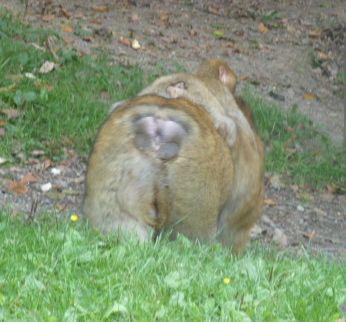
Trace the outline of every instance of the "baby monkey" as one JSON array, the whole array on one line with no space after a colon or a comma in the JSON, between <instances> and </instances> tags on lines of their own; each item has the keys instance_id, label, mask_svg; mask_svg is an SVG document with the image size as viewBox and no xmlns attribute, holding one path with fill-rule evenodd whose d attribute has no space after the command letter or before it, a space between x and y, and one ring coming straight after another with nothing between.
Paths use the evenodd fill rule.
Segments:
<instances>
[{"instance_id":1,"label":"baby monkey","mask_svg":"<svg viewBox=\"0 0 346 322\"><path fill-rule=\"evenodd\" d=\"M237 79L237 77L233 70L224 61L217 59L211 59L204 62L199 66L195 73L190 74L186 73L181 73L165 76L158 79L151 85L144 89L139 95L148 94L156 94L168 98L173 98L184 97L204 107L212 118L216 128L221 135L227 142L230 147L234 145L237 135L237 131L241 128L244 135L253 137L253 118L251 110L241 98L234 96Z\"/></svg>"}]
</instances>

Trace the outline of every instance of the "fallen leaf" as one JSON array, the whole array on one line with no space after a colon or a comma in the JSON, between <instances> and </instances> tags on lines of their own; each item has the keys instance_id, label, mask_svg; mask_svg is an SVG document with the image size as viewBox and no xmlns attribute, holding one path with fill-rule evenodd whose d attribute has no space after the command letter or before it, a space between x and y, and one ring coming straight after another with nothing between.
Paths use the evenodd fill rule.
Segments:
<instances>
[{"instance_id":1,"label":"fallen leaf","mask_svg":"<svg viewBox=\"0 0 346 322\"><path fill-rule=\"evenodd\" d=\"M308 36L309 34L309 37L313 38L317 38L321 37L322 33L321 29L317 29L319 28L309 31Z\"/></svg>"},{"instance_id":2,"label":"fallen leaf","mask_svg":"<svg viewBox=\"0 0 346 322\"><path fill-rule=\"evenodd\" d=\"M33 150L31 153L32 156L37 157L42 156L46 153L42 150Z\"/></svg>"},{"instance_id":3,"label":"fallen leaf","mask_svg":"<svg viewBox=\"0 0 346 322\"><path fill-rule=\"evenodd\" d=\"M140 49L141 47L141 46L138 41L137 39L134 39L131 44L131 47L136 50Z\"/></svg>"},{"instance_id":4,"label":"fallen leaf","mask_svg":"<svg viewBox=\"0 0 346 322\"><path fill-rule=\"evenodd\" d=\"M170 20L169 22L170 18L169 13L165 12L160 12L159 19L160 17L160 24L166 27L168 27L170 24Z\"/></svg>"},{"instance_id":5,"label":"fallen leaf","mask_svg":"<svg viewBox=\"0 0 346 322\"><path fill-rule=\"evenodd\" d=\"M286 235L281 229L277 228L275 228L274 233L272 238L273 242L277 244L278 246L282 247L286 247L288 244L288 240Z\"/></svg>"},{"instance_id":6,"label":"fallen leaf","mask_svg":"<svg viewBox=\"0 0 346 322\"><path fill-rule=\"evenodd\" d=\"M44 184L40 186L42 192L47 192L52 189L52 185L51 183L48 183Z\"/></svg>"},{"instance_id":7,"label":"fallen leaf","mask_svg":"<svg viewBox=\"0 0 346 322\"><path fill-rule=\"evenodd\" d=\"M210 5L209 7L208 5L208 12L213 14L216 15L220 15L220 7L214 5Z\"/></svg>"},{"instance_id":8,"label":"fallen leaf","mask_svg":"<svg viewBox=\"0 0 346 322\"><path fill-rule=\"evenodd\" d=\"M137 13L133 13L131 17L131 21L135 23L139 22L139 17Z\"/></svg>"},{"instance_id":9,"label":"fallen leaf","mask_svg":"<svg viewBox=\"0 0 346 322\"><path fill-rule=\"evenodd\" d=\"M124 37L120 37L119 42L124 45L127 46L131 46L131 44L132 44L130 39Z\"/></svg>"},{"instance_id":10,"label":"fallen leaf","mask_svg":"<svg viewBox=\"0 0 346 322\"><path fill-rule=\"evenodd\" d=\"M71 15L61 4L60 7L60 12L63 17L64 15L64 17L69 19L71 16Z\"/></svg>"},{"instance_id":11,"label":"fallen leaf","mask_svg":"<svg viewBox=\"0 0 346 322\"><path fill-rule=\"evenodd\" d=\"M56 66L57 65L53 62L47 61L45 61L40 68L39 71L42 74L46 74L52 71Z\"/></svg>"},{"instance_id":12,"label":"fallen leaf","mask_svg":"<svg viewBox=\"0 0 346 322\"><path fill-rule=\"evenodd\" d=\"M45 15L41 16L41 19L46 22L49 22L55 19L55 16L53 15Z\"/></svg>"},{"instance_id":13,"label":"fallen leaf","mask_svg":"<svg viewBox=\"0 0 346 322\"><path fill-rule=\"evenodd\" d=\"M314 230L310 231L312 232L307 232L303 233L303 237L304 237L310 240L314 239L317 235L316 231Z\"/></svg>"},{"instance_id":14,"label":"fallen leaf","mask_svg":"<svg viewBox=\"0 0 346 322\"><path fill-rule=\"evenodd\" d=\"M19 110L11 108L7 109L4 109L0 110L0 114L1 113L5 115L10 119L14 119L19 117L21 114L21 112Z\"/></svg>"},{"instance_id":15,"label":"fallen leaf","mask_svg":"<svg viewBox=\"0 0 346 322\"><path fill-rule=\"evenodd\" d=\"M20 180L18 181L11 181L8 186L8 188L10 191L15 193L19 195L27 193L28 189L25 183L24 183Z\"/></svg>"},{"instance_id":16,"label":"fallen leaf","mask_svg":"<svg viewBox=\"0 0 346 322\"><path fill-rule=\"evenodd\" d=\"M0 120L0 127L5 126L7 123L5 120Z\"/></svg>"},{"instance_id":17,"label":"fallen leaf","mask_svg":"<svg viewBox=\"0 0 346 322\"><path fill-rule=\"evenodd\" d=\"M324 61L330 60L330 56L327 54L321 51L318 51L317 54L319 60Z\"/></svg>"},{"instance_id":18,"label":"fallen leaf","mask_svg":"<svg viewBox=\"0 0 346 322\"><path fill-rule=\"evenodd\" d=\"M28 173L23 177L19 180L24 184L33 183L38 181L39 179L39 177L34 175L33 174L29 172L30 173Z\"/></svg>"},{"instance_id":19,"label":"fallen leaf","mask_svg":"<svg viewBox=\"0 0 346 322\"><path fill-rule=\"evenodd\" d=\"M74 30L72 26L68 25L63 25L61 28L61 29L63 32L72 33Z\"/></svg>"},{"instance_id":20,"label":"fallen leaf","mask_svg":"<svg viewBox=\"0 0 346 322\"><path fill-rule=\"evenodd\" d=\"M277 202L273 199L269 198L265 198L264 200L264 204L268 206L276 206L277 204Z\"/></svg>"},{"instance_id":21,"label":"fallen leaf","mask_svg":"<svg viewBox=\"0 0 346 322\"><path fill-rule=\"evenodd\" d=\"M267 33L269 29L263 24L265 23L260 22L258 26L258 30L262 33Z\"/></svg>"},{"instance_id":22,"label":"fallen leaf","mask_svg":"<svg viewBox=\"0 0 346 322\"><path fill-rule=\"evenodd\" d=\"M192 28L189 32L189 34L191 37L195 37L197 35L197 31L193 29Z\"/></svg>"},{"instance_id":23,"label":"fallen leaf","mask_svg":"<svg viewBox=\"0 0 346 322\"><path fill-rule=\"evenodd\" d=\"M213 32L213 36L216 38L220 39L224 37L225 35L223 30L214 30Z\"/></svg>"},{"instance_id":24,"label":"fallen leaf","mask_svg":"<svg viewBox=\"0 0 346 322\"><path fill-rule=\"evenodd\" d=\"M327 192L331 194L335 194L337 190L336 186L335 186L331 184L327 184L326 188Z\"/></svg>"},{"instance_id":25,"label":"fallen leaf","mask_svg":"<svg viewBox=\"0 0 346 322\"><path fill-rule=\"evenodd\" d=\"M298 192L299 190L299 186L297 185L291 185L291 189L295 192Z\"/></svg>"},{"instance_id":26,"label":"fallen leaf","mask_svg":"<svg viewBox=\"0 0 346 322\"><path fill-rule=\"evenodd\" d=\"M309 92L304 93L304 97L303 95L304 100L313 101L317 99L317 95L313 93Z\"/></svg>"},{"instance_id":27,"label":"fallen leaf","mask_svg":"<svg viewBox=\"0 0 346 322\"><path fill-rule=\"evenodd\" d=\"M93 6L92 8L95 12L102 13L106 13L110 11L109 7L105 6L101 6L103 5L99 6Z\"/></svg>"},{"instance_id":28,"label":"fallen leaf","mask_svg":"<svg viewBox=\"0 0 346 322\"><path fill-rule=\"evenodd\" d=\"M280 189L284 186L279 175L274 175L269 179L271 186L275 189Z\"/></svg>"},{"instance_id":29,"label":"fallen leaf","mask_svg":"<svg viewBox=\"0 0 346 322\"><path fill-rule=\"evenodd\" d=\"M42 162L42 166L43 170L45 170L50 167L52 166L52 161L50 159L46 159Z\"/></svg>"}]
</instances>

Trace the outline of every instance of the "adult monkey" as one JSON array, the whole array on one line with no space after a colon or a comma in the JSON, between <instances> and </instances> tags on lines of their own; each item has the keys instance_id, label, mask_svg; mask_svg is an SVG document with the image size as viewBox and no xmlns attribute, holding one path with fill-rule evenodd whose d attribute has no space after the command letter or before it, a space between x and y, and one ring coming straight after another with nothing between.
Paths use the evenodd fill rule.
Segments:
<instances>
[{"instance_id":1,"label":"adult monkey","mask_svg":"<svg viewBox=\"0 0 346 322\"><path fill-rule=\"evenodd\" d=\"M220 93L226 96L216 98L213 93L209 93L203 104L194 104L195 99L167 99L153 95L139 97L124 103L118 104L100 131L89 161L84 212L94 226L106 232L118 229L134 231L142 239L149 239L150 230L172 230L172 236L182 233L193 239L209 240L215 238L225 244L232 245L236 251L240 251L247 242L251 228L260 215L263 201L263 146L236 105L230 107L232 111L228 112L222 102L233 101L227 95ZM218 115L232 121L235 130L231 141L226 138L215 124ZM176 80L189 84L184 91L201 85L187 74L177 74L170 76L184 75ZM162 89L167 94L167 88L177 84L161 82L159 78L152 86L159 83L158 95Z\"/></svg>"}]
</instances>

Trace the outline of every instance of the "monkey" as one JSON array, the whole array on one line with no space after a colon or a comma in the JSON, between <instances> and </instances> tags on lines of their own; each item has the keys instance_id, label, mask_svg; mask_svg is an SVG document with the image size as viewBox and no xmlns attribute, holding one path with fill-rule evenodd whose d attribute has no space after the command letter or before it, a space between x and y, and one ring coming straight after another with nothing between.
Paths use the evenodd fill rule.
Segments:
<instances>
[{"instance_id":1,"label":"monkey","mask_svg":"<svg viewBox=\"0 0 346 322\"><path fill-rule=\"evenodd\" d=\"M168 232L173 240L180 233L193 240L210 241L215 240L232 247L237 252L241 252L249 239L249 232L261 214L264 190L263 177L263 147L259 139L256 148L245 130L239 127L232 146L224 139L215 125L215 118L205 107L185 97L169 98L152 94L144 94L126 101L118 103L100 129L89 159L86 178L86 190L82 210L92 226L106 233L119 230L132 232L141 240L150 240L153 233ZM238 121L234 119L236 127Z\"/></svg>"},{"instance_id":2,"label":"monkey","mask_svg":"<svg viewBox=\"0 0 346 322\"><path fill-rule=\"evenodd\" d=\"M224 85L233 96L237 105L244 115L249 123L252 129L256 130L253 114L252 110L249 105L245 102L243 98L235 93L238 79L236 74L229 66L225 61L218 59L209 59L211 60L206 60L199 65L195 73L205 83L209 85L209 87L216 96L220 96L222 91L219 89L220 83ZM225 104L227 107L227 101Z\"/></svg>"},{"instance_id":3,"label":"monkey","mask_svg":"<svg viewBox=\"0 0 346 322\"><path fill-rule=\"evenodd\" d=\"M202 106L209 112L219 133L225 138L230 147L235 143L238 129L245 134L252 138L253 142L257 141L253 131L254 127L252 113L250 109L241 98L234 95L237 79L236 75L230 67L224 61L217 59L211 59L201 63L194 73L181 73L160 77L150 85L141 91L138 95L150 94L154 94L169 98L185 97Z\"/></svg>"},{"instance_id":4,"label":"monkey","mask_svg":"<svg viewBox=\"0 0 346 322\"><path fill-rule=\"evenodd\" d=\"M154 232L180 227L176 233L181 232L192 238L213 239L217 229L218 215L230 192L229 184L233 174L232 158L226 143L217 132L209 115L203 108L183 98L169 99L153 95L138 96L116 107L99 131L92 151L89 158L86 180L86 190L83 205L83 212L93 226L106 233L117 230L133 232L141 240L149 240ZM218 164L214 171L209 170Z\"/></svg>"}]
</instances>

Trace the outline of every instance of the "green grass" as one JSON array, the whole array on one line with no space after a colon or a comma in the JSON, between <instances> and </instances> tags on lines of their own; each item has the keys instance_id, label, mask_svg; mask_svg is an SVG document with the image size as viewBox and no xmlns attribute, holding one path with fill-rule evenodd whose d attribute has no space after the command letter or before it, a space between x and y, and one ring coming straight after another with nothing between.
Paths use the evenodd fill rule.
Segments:
<instances>
[{"instance_id":1,"label":"green grass","mask_svg":"<svg viewBox=\"0 0 346 322\"><path fill-rule=\"evenodd\" d=\"M82 222L72 223L53 214L30 224L19 218L11 219L8 214L1 213L0 221L0 321L26 320L45 321L224 321L335 321L343 315L338 307L346 301L346 266L344 262L309 255L305 252L293 257L287 253L274 251L260 247L252 247L242 256L236 257L219 245L198 245L180 237L175 243L163 239L158 243L139 244L134 240L121 241L116 235L105 237L91 230ZM224 278L230 278L230 284L224 284Z\"/></svg>"},{"instance_id":2,"label":"green grass","mask_svg":"<svg viewBox=\"0 0 346 322\"><path fill-rule=\"evenodd\" d=\"M146 74L138 67L128 68L110 65L107 55L86 55L81 57L72 49L68 48L54 31L36 30L24 25L11 17L7 12L0 10L0 109L15 108L21 112L21 116L10 120L0 113L0 120L5 121L5 135L0 138L0 157L7 158L13 163L20 162L23 154L29 156L32 150L43 150L47 156L54 160L62 159L67 148L72 148L82 155L87 155L90 149L98 128L102 123L112 102L133 96L152 79L165 72L164 66L160 65L150 74ZM274 106L267 103L247 89L243 95L255 112L255 116L259 130L268 148L267 158L267 171L280 173L300 184L309 184L315 187L322 187L330 183L344 192L346 185L346 151L340 151L305 118L295 109L287 113ZM39 50L33 43L44 48L48 36L53 37L57 46L55 59L49 50ZM46 60L53 61L58 64L56 70L44 75L37 71ZM25 78L25 73L33 73L37 79Z\"/></svg>"},{"instance_id":3,"label":"green grass","mask_svg":"<svg viewBox=\"0 0 346 322\"><path fill-rule=\"evenodd\" d=\"M274 104L269 103L262 99L248 88L243 93L243 97L253 110L255 122L266 147L266 169L271 172L286 174L294 182L300 184L309 184L315 187L322 187L328 184L333 184L342 192L346 192L346 151L341 147L335 146L328 137L324 134L305 116L300 113L297 106L292 107L288 112L284 111Z\"/></svg>"}]
</instances>

